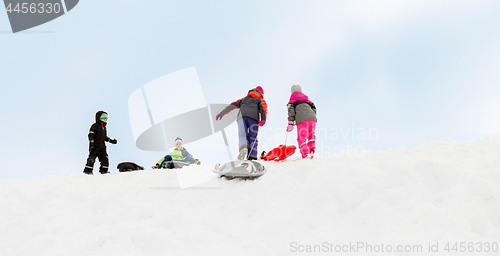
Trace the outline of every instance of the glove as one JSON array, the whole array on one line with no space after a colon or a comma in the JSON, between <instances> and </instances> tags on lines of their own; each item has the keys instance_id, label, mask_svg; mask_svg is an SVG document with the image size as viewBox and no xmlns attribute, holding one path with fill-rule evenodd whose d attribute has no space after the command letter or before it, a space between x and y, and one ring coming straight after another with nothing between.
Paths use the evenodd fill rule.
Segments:
<instances>
[{"instance_id":1,"label":"glove","mask_svg":"<svg viewBox=\"0 0 500 256\"><path fill-rule=\"evenodd\" d=\"M266 121L259 121L259 126L261 127L265 125Z\"/></svg>"},{"instance_id":2,"label":"glove","mask_svg":"<svg viewBox=\"0 0 500 256\"><path fill-rule=\"evenodd\" d=\"M221 120L223 116L224 115L220 115L222 114L220 113L216 115L216 120Z\"/></svg>"},{"instance_id":3,"label":"glove","mask_svg":"<svg viewBox=\"0 0 500 256\"><path fill-rule=\"evenodd\" d=\"M109 143L110 142L112 144L117 144L117 140L115 139L110 139Z\"/></svg>"},{"instance_id":4,"label":"glove","mask_svg":"<svg viewBox=\"0 0 500 256\"><path fill-rule=\"evenodd\" d=\"M286 131L289 132L293 131L294 128L293 127L294 122L293 121L289 121L288 124Z\"/></svg>"}]
</instances>

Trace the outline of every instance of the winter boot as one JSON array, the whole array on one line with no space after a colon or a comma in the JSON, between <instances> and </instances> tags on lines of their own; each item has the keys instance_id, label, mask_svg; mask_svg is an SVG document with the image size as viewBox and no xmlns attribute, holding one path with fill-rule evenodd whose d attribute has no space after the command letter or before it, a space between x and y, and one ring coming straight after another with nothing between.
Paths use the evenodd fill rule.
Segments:
<instances>
[{"instance_id":1,"label":"winter boot","mask_svg":"<svg viewBox=\"0 0 500 256\"><path fill-rule=\"evenodd\" d=\"M248 153L248 149L246 148L242 148L244 149L241 149L237 158L239 160L244 160Z\"/></svg>"},{"instance_id":2,"label":"winter boot","mask_svg":"<svg viewBox=\"0 0 500 256\"><path fill-rule=\"evenodd\" d=\"M314 158L315 149L310 149L310 153L309 153L307 158L312 159Z\"/></svg>"}]
</instances>

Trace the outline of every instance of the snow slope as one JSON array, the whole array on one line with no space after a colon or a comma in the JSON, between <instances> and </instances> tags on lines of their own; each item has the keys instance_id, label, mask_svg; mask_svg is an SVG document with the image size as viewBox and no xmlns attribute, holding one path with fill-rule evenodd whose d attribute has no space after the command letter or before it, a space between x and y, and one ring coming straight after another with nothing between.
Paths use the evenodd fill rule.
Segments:
<instances>
[{"instance_id":1,"label":"snow slope","mask_svg":"<svg viewBox=\"0 0 500 256\"><path fill-rule=\"evenodd\" d=\"M258 180L250 181L215 179L194 187L180 190L177 172L170 170L146 170L138 172L88 176L60 176L0 181L0 255L260 255L334 255L428 255L429 246L438 243L439 252L430 255L444 255L446 243L467 242L474 242L475 249L500 242L500 139L487 139L464 143L447 140L406 149L402 148L376 151L348 152L327 157L281 163L266 163L268 172ZM498 255L498 252L466 253L451 251L448 255ZM201 166L183 170L211 172L212 166ZM361 249L353 251L352 244L371 248L372 252ZM411 249L418 251L394 252L398 248ZM344 252L335 252L343 248Z\"/></svg>"}]
</instances>

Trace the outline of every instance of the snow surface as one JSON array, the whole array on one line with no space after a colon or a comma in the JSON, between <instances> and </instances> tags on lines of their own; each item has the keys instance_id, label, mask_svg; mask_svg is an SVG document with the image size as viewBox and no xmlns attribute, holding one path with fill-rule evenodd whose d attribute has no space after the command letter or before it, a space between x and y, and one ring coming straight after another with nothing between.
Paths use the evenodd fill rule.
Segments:
<instances>
[{"instance_id":1,"label":"snow surface","mask_svg":"<svg viewBox=\"0 0 500 256\"><path fill-rule=\"evenodd\" d=\"M265 162L268 172L258 180L250 181L215 179L197 186L181 189L177 173L172 170L147 170L129 173L87 176L57 176L0 181L0 255L249 255L487 255L498 255L498 253L446 253L443 248L447 242L500 242L500 139L487 139L463 143L447 140L415 147L373 151L343 152L327 157L278 163ZM347 245L359 242L375 245L422 245L423 252L392 252L368 253L364 251L339 253L325 250L314 253L299 252L329 243L336 245ZM211 166L190 167L182 171L202 171L215 177ZM439 253L428 254L428 244L439 243Z\"/></svg>"}]
</instances>

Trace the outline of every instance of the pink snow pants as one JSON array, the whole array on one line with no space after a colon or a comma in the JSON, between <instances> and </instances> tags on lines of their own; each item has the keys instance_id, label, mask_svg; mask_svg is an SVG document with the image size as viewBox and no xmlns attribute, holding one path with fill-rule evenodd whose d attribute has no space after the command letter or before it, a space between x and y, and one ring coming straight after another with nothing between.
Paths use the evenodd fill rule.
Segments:
<instances>
[{"instance_id":1,"label":"pink snow pants","mask_svg":"<svg viewBox=\"0 0 500 256\"><path fill-rule=\"evenodd\" d=\"M315 141L315 131L316 121L312 120L307 120L309 121L304 121L297 125L297 139L301 154L304 159L309 153L314 153L316 148Z\"/></svg>"}]
</instances>

